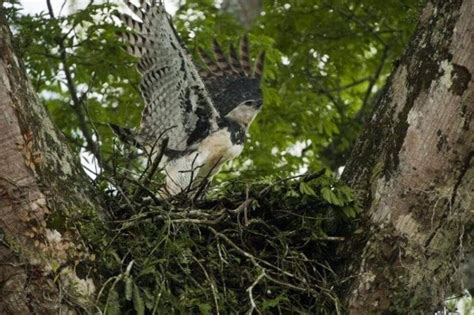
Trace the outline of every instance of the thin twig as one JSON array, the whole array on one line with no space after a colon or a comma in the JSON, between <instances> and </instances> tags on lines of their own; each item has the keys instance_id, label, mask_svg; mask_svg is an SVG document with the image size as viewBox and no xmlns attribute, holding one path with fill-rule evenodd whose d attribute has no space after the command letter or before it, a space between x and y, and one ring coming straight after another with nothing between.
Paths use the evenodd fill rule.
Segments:
<instances>
[{"instance_id":1,"label":"thin twig","mask_svg":"<svg viewBox=\"0 0 474 315\"><path fill-rule=\"evenodd\" d=\"M206 278L209 282L213 296L216 309L216 314L218 315L220 314L219 310L218 297L214 279L211 279L208 273L202 264L195 256L191 256L194 261L199 265L204 274Z\"/></svg>"},{"instance_id":2,"label":"thin twig","mask_svg":"<svg viewBox=\"0 0 474 315\"><path fill-rule=\"evenodd\" d=\"M253 290L254 288L261 280L263 278L266 276L265 269L262 268L260 274L251 285L251 286L246 289L249 295L249 299L250 301L251 307L247 313L248 315L252 315L254 310L256 309L256 304L253 297Z\"/></svg>"},{"instance_id":3,"label":"thin twig","mask_svg":"<svg viewBox=\"0 0 474 315\"><path fill-rule=\"evenodd\" d=\"M162 159L164 155L164 153L168 144L169 138L166 138L161 142L158 155L153 162L153 163L149 171L145 177L143 181L137 190L132 199L133 201L137 201L147 189L153 177L157 170Z\"/></svg>"},{"instance_id":4,"label":"thin twig","mask_svg":"<svg viewBox=\"0 0 474 315\"><path fill-rule=\"evenodd\" d=\"M369 85L364 96L364 97L361 109L358 114L358 119L362 119L361 115L367 114L370 109L371 108L367 108L369 99L372 93L373 88L377 82L380 76L385 64L386 60L388 56L389 46L385 45L383 49L379 64L369 83Z\"/></svg>"},{"instance_id":5,"label":"thin twig","mask_svg":"<svg viewBox=\"0 0 474 315\"><path fill-rule=\"evenodd\" d=\"M78 119L80 129L87 143L87 147L97 160L100 167L102 166L102 161L99 148L97 142L93 140L93 136L89 129L87 120L87 114L85 110L84 103L85 97L79 97L78 94L76 85L73 79L64 43L65 37L63 36L58 41L60 57L66 79L66 85L70 94L73 106L72 107ZM49 15L51 19L56 19L52 6L51 0L46 0ZM95 135L98 139L98 134Z\"/></svg>"}]
</instances>

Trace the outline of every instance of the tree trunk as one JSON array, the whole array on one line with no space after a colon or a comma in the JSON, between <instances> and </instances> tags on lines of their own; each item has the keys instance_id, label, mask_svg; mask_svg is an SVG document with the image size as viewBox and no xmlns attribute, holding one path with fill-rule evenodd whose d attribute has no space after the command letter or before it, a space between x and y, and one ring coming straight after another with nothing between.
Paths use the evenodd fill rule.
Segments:
<instances>
[{"instance_id":1,"label":"tree trunk","mask_svg":"<svg viewBox=\"0 0 474 315\"><path fill-rule=\"evenodd\" d=\"M85 187L90 187L77 159L72 155L63 138L56 130L42 105L38 101L28 79L23 65L13 51L11 34L2 13L0 19L0 260L0 314L52 314L65 313L79 307L88 307L88 301L94 290L91 280L78 278L75 273L77 263L90 258L78 239L77 233L68 222L71 217L89 211L95 211L99 208Z\"/></svg>"},{"instance_id":2,"label":"tree trunk","mask_svg":"<svg viewBox=\"0 0 474 315\"><path fill-rule=\"evenodd\" d=\"M359 193L365 211L362 220L363 237L353 240L353 263L349 270L355 277L347 297L349 307L352 314L406 313L414 310L418 313L429 314L447 297L460 289L460 266L465 254L473 249L473 211L474 169L472 163L474 151L474 135L472 123L474 108L474 87L471 79L474 68L473 47L473 0L429 1L422 13L415 35L387 85L386 89L362 135L358 140L342 177Z\"/></svg>"}]
</instances>

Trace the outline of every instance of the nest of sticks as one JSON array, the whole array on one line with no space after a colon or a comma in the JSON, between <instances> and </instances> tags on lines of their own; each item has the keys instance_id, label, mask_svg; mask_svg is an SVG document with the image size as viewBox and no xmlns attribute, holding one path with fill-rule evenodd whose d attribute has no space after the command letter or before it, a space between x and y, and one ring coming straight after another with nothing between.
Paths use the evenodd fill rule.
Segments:
<instances>
[{"instance_id":1,"label":"nest of sticks","mask_svg":"<svg viewBox=\"0 0 474 315\"><path fill-rule=\"evenodd\" d=\"M103 192L103 202L108 211L107 220L86 218L80 229L87 240L90 249L98 257L92 264L101 288L97 298L97 307L107 314L162 314L166 312L192 314L229 314L233 313L262 314L332 314L342 312L338 292L346 279L338 274L338 266L342 265L344 258L338 251L353 231L357 206L350 190L325 170L283 179L261 180L229 180L191 198L184 194L165 199L159 198L152 192L160 190L163 181L154 174L158 171L157 161L148 163L148 167L139 175L130 171L129 159L124 159L95 180Z\"/></svg>"}]
</instances>

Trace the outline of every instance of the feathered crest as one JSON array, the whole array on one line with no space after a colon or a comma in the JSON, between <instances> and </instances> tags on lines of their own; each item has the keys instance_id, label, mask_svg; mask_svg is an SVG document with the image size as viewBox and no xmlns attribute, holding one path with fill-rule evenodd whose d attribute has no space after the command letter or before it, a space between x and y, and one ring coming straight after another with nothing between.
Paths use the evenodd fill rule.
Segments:
<instances>
[{"instance_id":1,"label":"feathered crest","mask_svg":"<svg viewBox=\"0 0 474 315\"><path fill-rule=\"evenodd\" d=\"M234 76L237 75L244 77L255 78L261 78L263 71L265 57L265 53L263 50L258 56L253 68L251 66L248 37L244 36L239 43L239 56L232 43L229 47L229 58L225 55L221 47L217 41L213 39L213 52L212 57L205 51L201 48L199 48L199 55L204 65L200 68L199 73L204 80L215 77L230 75Z\"/></svg>"},{"instance_id":2,"label":"feathered crest","mask_svg":"<svg viewBox=\"0 0 474 315\"><path fill-rule=\"evenodd\" d=\"M198 50L202 64L199 70L200 77L202 77L214 103L221 116L225 115L242 102L248 100L261 100L260 83L264 69L265 55L264 51L259 54L254 65L251 64L250 58L248 37L244 36L239 43L239 54L231 43L229 47L229 53L227 57L222 48L216 40L213 41L213 47L211 56L202 49Z\"/></svg>"}]
</instances>

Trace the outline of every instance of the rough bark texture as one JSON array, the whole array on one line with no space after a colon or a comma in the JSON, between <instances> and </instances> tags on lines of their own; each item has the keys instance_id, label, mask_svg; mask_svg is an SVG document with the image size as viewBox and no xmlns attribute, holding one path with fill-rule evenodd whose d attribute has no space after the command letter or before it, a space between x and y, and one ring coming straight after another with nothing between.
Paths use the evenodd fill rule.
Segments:
<instances>
[{"instance_id":1,"label":"rough bark texture","mask_svg":"<svg viewBox=\"0 0 474 315\"><path fill-rule=\"evenodd\" d=\"M473 0L455 1L429 1L422 14L414 37L392 76L370 122L358 142L342 176L360 194L365 213L363 220L364 238L355 240L353 246L360 250L352 252L356 261L351 271L356 277L349 294L348 303L352 314L406 313L412 311L427 314L452 293L460 288L459 266L465 256L472 248L474 170L472 159L474 152L474 135L472 123L474 108L474 89L472 74L474 70L473 45Z\"/></svg>"},{"instance_id":2,"label":"rough bark texture","mask_svg":"<svg viewBox=\"0 0 474 315\"><path fill-rule=\"evenodd\" d=\"M78 212L95 210L95 204L84 187L85 176L80 166L67 147L63 138L57 132L46 112L35 96L23 66L13 51L11 35L3 15L0 14L0 268L0 314L53 314L64 313L76 308L70 304L85 304L93 291L93 283L77 277L75 273L75 263L88 258L73 230L65 231L66 217Z\"/></svg>"}]
</instances>

